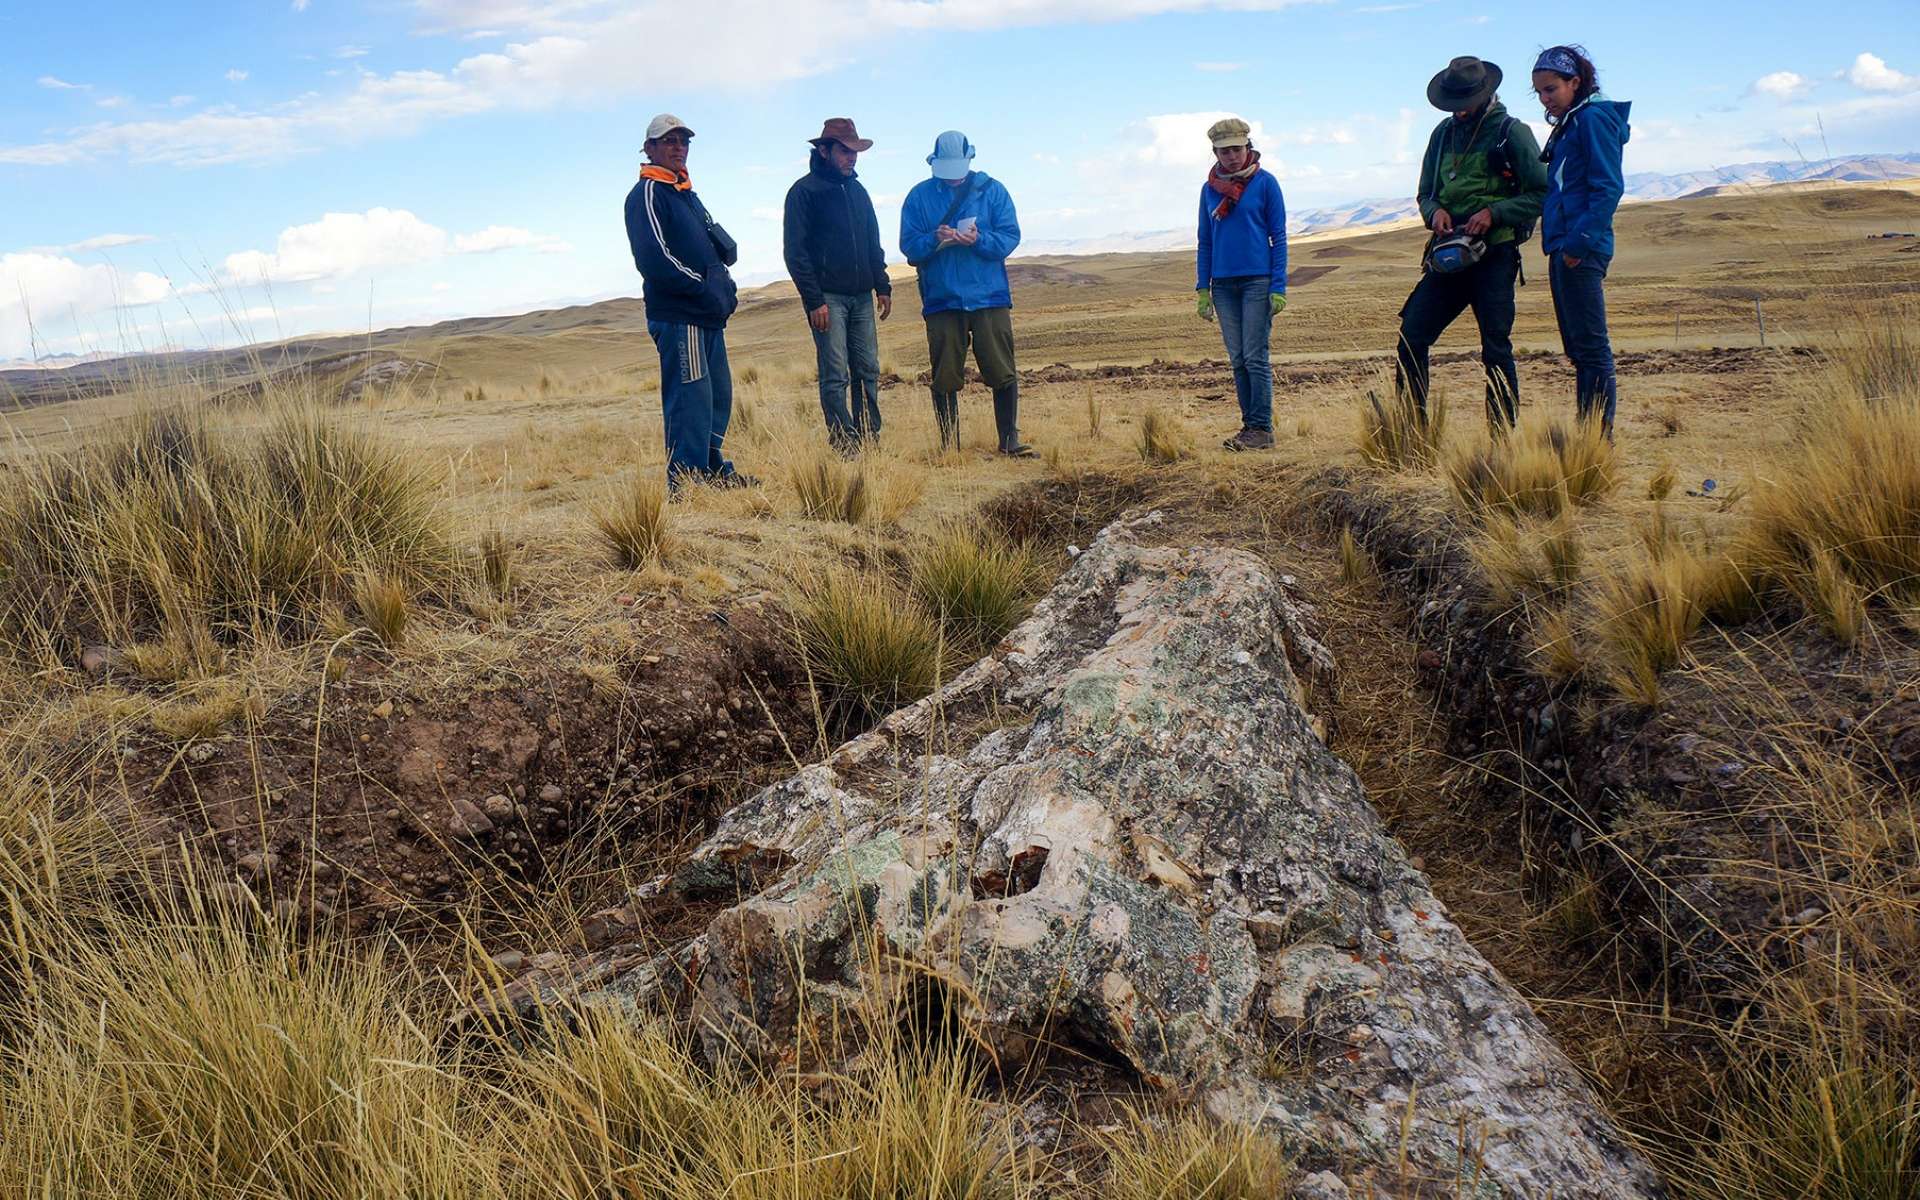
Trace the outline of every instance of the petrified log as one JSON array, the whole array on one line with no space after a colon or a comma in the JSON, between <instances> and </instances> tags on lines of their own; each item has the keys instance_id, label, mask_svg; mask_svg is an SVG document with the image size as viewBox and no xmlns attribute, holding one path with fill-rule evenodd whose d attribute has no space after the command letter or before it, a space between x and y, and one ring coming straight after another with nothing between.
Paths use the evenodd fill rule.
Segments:
<instances>
[{"instance_id":1,"label":"petrified log","mask_svg":"<svg viewBox=\"0 0 1920 1200\"><path fill-rule=\"evenodd\" d=\"M1463 937L1371 806L1355 773L1326 747L1312 711L1314 689L1333 686L1332 662L1295 603L1259 558L1234 549L1145 546L1144 519L1103 533L1000 649L935 695L731 811L673 881L682 893L750 897L714 917L702 940L614 980L610 994L672 992L714 1052L783 1061L796 1053L831 1056L872 997L934 981L959 1018L1003 1060L1024 1061L1045 1046L1069 1045L1229 1119L1261 1125L1286 1141L1308 1168L1371 1182L1376 1195L1444 1194L1615 1198L1660 1195L1660 1187L1528 1006Z\"/></svg>"}]
</instances>

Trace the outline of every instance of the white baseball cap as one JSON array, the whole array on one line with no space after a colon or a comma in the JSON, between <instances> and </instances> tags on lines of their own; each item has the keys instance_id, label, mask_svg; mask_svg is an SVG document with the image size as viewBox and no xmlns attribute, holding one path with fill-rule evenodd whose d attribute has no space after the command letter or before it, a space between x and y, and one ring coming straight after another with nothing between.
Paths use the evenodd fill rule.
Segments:
<instances>
[{"instance_id":1,"label":"white baseball cap","mask_svg":"<svg viewBox=\"0 0 1920 1200\"><path fill-rule=\"evenodd\" d=\"M646 140L650 141L658 139L675 130L680 130L690 138L694 135L694 131L675 115L663 112L652 119L646 131Z\"/></svg>"}]
</instances>

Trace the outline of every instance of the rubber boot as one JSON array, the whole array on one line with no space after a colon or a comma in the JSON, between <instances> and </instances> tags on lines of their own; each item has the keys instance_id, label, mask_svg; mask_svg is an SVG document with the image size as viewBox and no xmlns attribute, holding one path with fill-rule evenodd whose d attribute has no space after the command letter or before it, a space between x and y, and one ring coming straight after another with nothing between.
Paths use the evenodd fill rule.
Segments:
<instances>
[{"instance_id":1,"label":"rubber boot","mask_svg":"<svg viewBox=\"0 0 1920 1200\"><path fill-rule=\"evenodd\" d=\"M1031 446L1020 442L1017 427L1018 403L1018 384L1016 382L993 390L994 413L1000 453L1012 457L1033 457L1034 453Z\"/></svg>"},{"instance_id":2,"label":"rubber boot","mask_svg":"<svg viewBox=\"0 0 1920 1200\"><path fill-rule=\"evenodd\" d=\"M959 449L961 445L958 429L958 416L957 393L936 390L932 391L933 406L940 437L940 445L942 452Z\"/></svg>"}]
</instances>

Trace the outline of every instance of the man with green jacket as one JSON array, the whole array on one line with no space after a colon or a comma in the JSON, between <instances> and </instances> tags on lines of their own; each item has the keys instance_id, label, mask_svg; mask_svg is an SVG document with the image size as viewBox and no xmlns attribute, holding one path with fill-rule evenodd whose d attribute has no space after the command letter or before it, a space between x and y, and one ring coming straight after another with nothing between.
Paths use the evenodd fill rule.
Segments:
<instances>
[{"instance_id":1,"label":"man with green jacket","mask_svg":"<svg viewBox=\"0 0 1920 1200\"><path fill-rule=\"evenodd\" d=\"M1511 338L1515 314L1515 286L1521 270L1519 247L1538 220L1549 182L1536 137L1526 123L1509 115L1496 96L1503 74L1497 65L1468 56L1456 58L1429 82L1429 103L1450 114L1432 132L1423 161L1418 194L1422 217L1433 232L1421 279L1402 308L1396 377L1398 384L1424 412L1429 384L1429 352L1444 330L1470 306L1480 330L1488 419L1496 429L1509 428L1517 421L1518 379Z\"/></svg>"}]
</instances>

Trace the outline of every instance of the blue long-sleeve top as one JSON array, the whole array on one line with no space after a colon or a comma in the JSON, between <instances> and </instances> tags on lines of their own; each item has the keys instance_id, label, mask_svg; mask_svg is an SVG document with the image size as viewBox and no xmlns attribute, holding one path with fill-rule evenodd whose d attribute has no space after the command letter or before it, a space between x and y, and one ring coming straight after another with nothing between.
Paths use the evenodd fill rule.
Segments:
<instances>
[{"instance_id":1,"label":"blue long-sleeve top","mask_svg":"<svg viewBox=\"0 0 1920 1200\"><path fill-rule=\"evenodd\" d=\"M1263 168L1250 177L1244 194L1224 220L1212 216L1223 197L1204 183L1201 187L1197 241L1196 290L1208 289L1215 278L1269 276L1271 293L1285 295L1288 263L1285 202L1277 179Z\"/></svg>"},{"instance_id":2,"label":"blue long-sleeve top","mask_svg":"<svg viewBox=\"0 0 1920 1200\"><path fill-rule=\"evenodd\" d=\"M902 205L900 248L907 261L918 269L924 316L945 311L969 311L1012 306L1005 260L1020 244L1021 234L1014 205L1005 186L978 170L968 177L966 197L947 224L956 227L969 216L977 219L978 240L972 246L939 246L935 232L956 196L948 182L930 178L914 186Z\"/></svg>"},{"instance_id":3,"label":"blue long-sleeve top","mask_svg":"<svg viewBox=\"0 0 1920 1200\"><path fill-rule=\"evenodd\" d=\"M1562 253L1578 259L1593 254L1612 255L1614 251L1613 217L1624 193L1623 148L1630 138L1630 102L1615 102L1595 96L1566 115L1562 127L1550 141L1549 186L1541 214L1542 248L1546 254Z\"/></svg>"}]
</instances>

